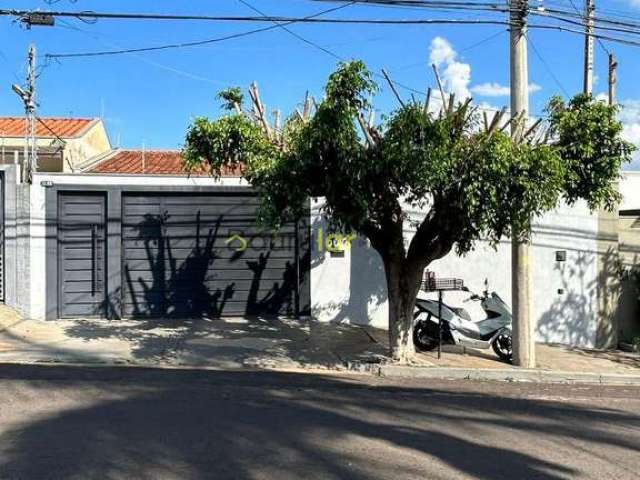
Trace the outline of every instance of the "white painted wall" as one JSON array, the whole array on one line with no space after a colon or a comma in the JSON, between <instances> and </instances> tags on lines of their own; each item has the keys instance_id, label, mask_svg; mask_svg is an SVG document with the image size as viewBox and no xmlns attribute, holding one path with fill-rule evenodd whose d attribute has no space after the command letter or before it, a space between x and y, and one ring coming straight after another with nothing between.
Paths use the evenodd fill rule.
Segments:
<instances>
[{"instance_id":1,"label":"white painted wall","mask_svg":"<svg viewBox=\"0 0 640 480\"><path fill-rule=\"evenodd\" d=\"M321 321L342 322L360 324L368 324L381 328L386 328L388 315L386 284L383 266L380 257L370 246L366 239L358 238L350 242L350 247L344 249L344 256L333 255L326 249L326 238L328 233L328 226L320 210L323 204L322 200L313 200L311 208L311 230L312 235L311 254L311 302L312 316Z\"/></svg>"},{"instance_id":2,"label":"white painted wall","mask_svg":"<svg viewBox=\"0 0 640 480\"><path fill-rule=\"evenodd\" d=\"M619 208L621 210L635 210L640 209L640 171L626 171L622 173L619 183L619 190L623 198Z\"/></svg>"},{"instance_id":3,"label":"white painted wall","mask_svg":"<svg viewBox=\"0 0 640 480\"><path fill-rule=\"evenodd\" d=\"M590 213L585 204L579 204L573 207L563 206L535 222L532 253L533 277L533 313L538 323L537 332L539 341L564 343L592 347L596 340L597 316L596 284L598 275L597 256L605 252L597 253L598 217ZM311 293L312 315L322 321L338 321L386 328L388 319L384 271L378 254L363 239L353 242L352 248L346 249L343 258L319 250L317 243L320 227L326 231L326 224L320 211L322 201L312 203L312 233L314 240L312 247ZM484 242L478 244L476 250L461 258L453 253L429 266L439 277L462 277L472 290L481 291L485 277L489 280L490 289L497 291L509 304L511 299L511 254L509 241L502 241L495 251ZM446 301L459 302L466 296L463 292L446 293ZM563 263L555 262L556 250L566 250L568 260ZM465 304L478 319L482 312L471 304ZM412 232L407 230L407 241L412 237ZM564 289L564 293L558 293L558 289Z\"/></svg>"}]
</instances>

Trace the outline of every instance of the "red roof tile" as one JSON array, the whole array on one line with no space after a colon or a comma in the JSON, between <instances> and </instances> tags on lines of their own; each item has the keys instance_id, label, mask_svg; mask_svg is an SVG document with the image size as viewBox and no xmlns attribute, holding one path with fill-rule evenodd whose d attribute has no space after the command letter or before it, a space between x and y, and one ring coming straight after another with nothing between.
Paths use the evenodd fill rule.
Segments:
<instances>
[{"instance_id":1,"label":"red roof tile","mask_svg":"<svg viewBox=\"0 0 640 480\"><path fill-rule=\"evenodd\" d=\"M43 138L54 138L56 135L62 138L69 138L78 136L93 122L98 119L76 118L41 118L40 121L36 121L36 136ZM0 117L0 137L21 137L26 135L26 123L24 117Z\"/></svg>"},{"instance_id":2,"label":"red roof tile","mask_svg":"<svg viewBox=\"0 0 640 480\"><path fill-rule=\"evenodd\" d=\"M190 173L183 167L181 151L161 150L120 150L112 154L96 165L88 169L88 173L108 173L131 174L154 174L177 175L187 175ZM222 173L222 176L240 176L241 172L240 169L228 169ZM193 171L189 174L193 176L205 176L210 174L204 168L197 171Z\"/></svg>"}]
</instances>

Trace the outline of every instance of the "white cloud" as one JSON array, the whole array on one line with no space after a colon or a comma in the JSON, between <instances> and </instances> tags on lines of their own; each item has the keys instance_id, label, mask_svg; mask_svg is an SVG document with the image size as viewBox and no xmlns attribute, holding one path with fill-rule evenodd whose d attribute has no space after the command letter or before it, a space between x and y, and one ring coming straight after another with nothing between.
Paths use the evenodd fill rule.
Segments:
<instances>
[{"instance_id":1,"label":"white cloud","mask_svg":"<svg viewBox=\"0 0 640 480\"><path fill-rule=\"evenodd\" d=\"M596 100L604 102L608 102L608 94L601 92L602 93L598 93L595 97Z\"/></svg>"},{"instance_id":2,"label":"white cloud","mask_svg":"<svg viewBox=\"0 0 640 480\"><path fill-rule=\"evenodd\" d=\"M472 96L469 87L471 79L471 66L467 63L457 61L457 53L449 42L445 39L441 37L435 37L431 42L429 54L430 62L434 64L439 68L444 90L455 95L458 100L463 100Z\"/></svg>"},{"instance_id":3,"label":"white cloud","mask_svg":"<svg viewBox=\"0 0 640 480\"><path fill-rule=\"evenodd\" d=\"M488 82L473 86L470 90L475 94L480 96L493 97L508 96L510 93L510 87L494 82Z\"/></svg>"},{"instance_id":4,"label":"white cloud","mask_svg":"<svg viewBox=\"0 0 640 480\"><path fill-rule=\"evenodd\" d=\"M491 97L501 97L510 95L510 90L509 86L502 85L496 82L488 82L480 84L471 87L470 91L475 94L480 96ZM529 86L529 94L533 94L543 89L541 86L532 82Z\"/></svg>"},{"instance_id":5,"label":"white cloud","mask_svg":"<svg viewBox=\"0 0 640 480\"><path fill-rule=\"evenodd\" d=\"M640 100L627 100L622 103L619 115L619 119L623 124L623 130L622 134L625 139L633 144L640 149ZM640 150L636 150L632 162L626 169L633 170L640 170ZM640 5L640 0L638 0L638 4Z\"/></svg>"},{"instance_id":6,"label":"white cloud","mask_svg":"<svg viewBox=\"0 0 640 480\"><path fill-rule=\"evenodd\" d=\"M529 87L529 94L532 94L538 92L542 90L542 86L539 85L535 83L530 83L528 89Z\"/></svg>"},{"instance_id":7,"label":"white cloud","mask_svg":"<svg viewBox=\"0 0 640 480\"><path fill-rule=\"evenodd\" d=\"M454 61L457 55L452 46L447 40L441 37L436 37L431 41L430 52L430 62L438 67L445 63L450 63Z\"/></svg>"}]
</instances>

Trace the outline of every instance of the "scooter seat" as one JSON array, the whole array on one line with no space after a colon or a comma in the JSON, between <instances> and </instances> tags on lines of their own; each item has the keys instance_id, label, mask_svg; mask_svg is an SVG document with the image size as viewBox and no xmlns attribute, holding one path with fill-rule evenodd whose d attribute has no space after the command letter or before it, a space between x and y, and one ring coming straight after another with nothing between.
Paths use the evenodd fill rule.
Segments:
<instances>
[{"instance_id":1,"label":"scooter seat","mask_svg":"<svg viewBox=\"0 0 640 480\"><path fill-rule=\"evenodd\" d=\"M458 307L447 307L449 308L457 315L461 318L468 321L473 321L470 315L466 309Z\"/></svg>"}]
</instances>

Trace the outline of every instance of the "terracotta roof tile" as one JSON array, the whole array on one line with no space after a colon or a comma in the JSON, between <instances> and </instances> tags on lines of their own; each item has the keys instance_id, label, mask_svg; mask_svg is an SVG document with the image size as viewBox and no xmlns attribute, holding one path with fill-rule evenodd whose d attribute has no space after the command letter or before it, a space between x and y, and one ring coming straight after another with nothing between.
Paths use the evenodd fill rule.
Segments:
<instances>
[{"instance_id":1,"label":"terracotta roof tile","mask_svg":"<svg viewBox=\"0 0 640 480\"><path fill-rule=\"evenodd\" d=\"M177 175L188 175L189 173L182 165L182 155L180 151L162 150L119 150L96 165L88 169L88 173L108 173L131 174L154 174ZM241 173L240 169L229 169L223 172L222 176L239 176ZM205 176L209 175L208 170L204 168L197 171L193 171L189 174L193 176Z\"/></svg>"},{"instance_id":2,"label":"terracotta roof tile","mask_svg":"<svg viewBox=\"0 0 640 480\"><path fill-rule=\"evenodd\" d=\"M36 124L36 135L41 138L54 138L56 135L62 138L69 138L78 136L93 122L98 119L78 118L42 118ZM26 135L26 123L24 117L0 117L0 137L21 137Z\"/></svg>"}]
</instances>

